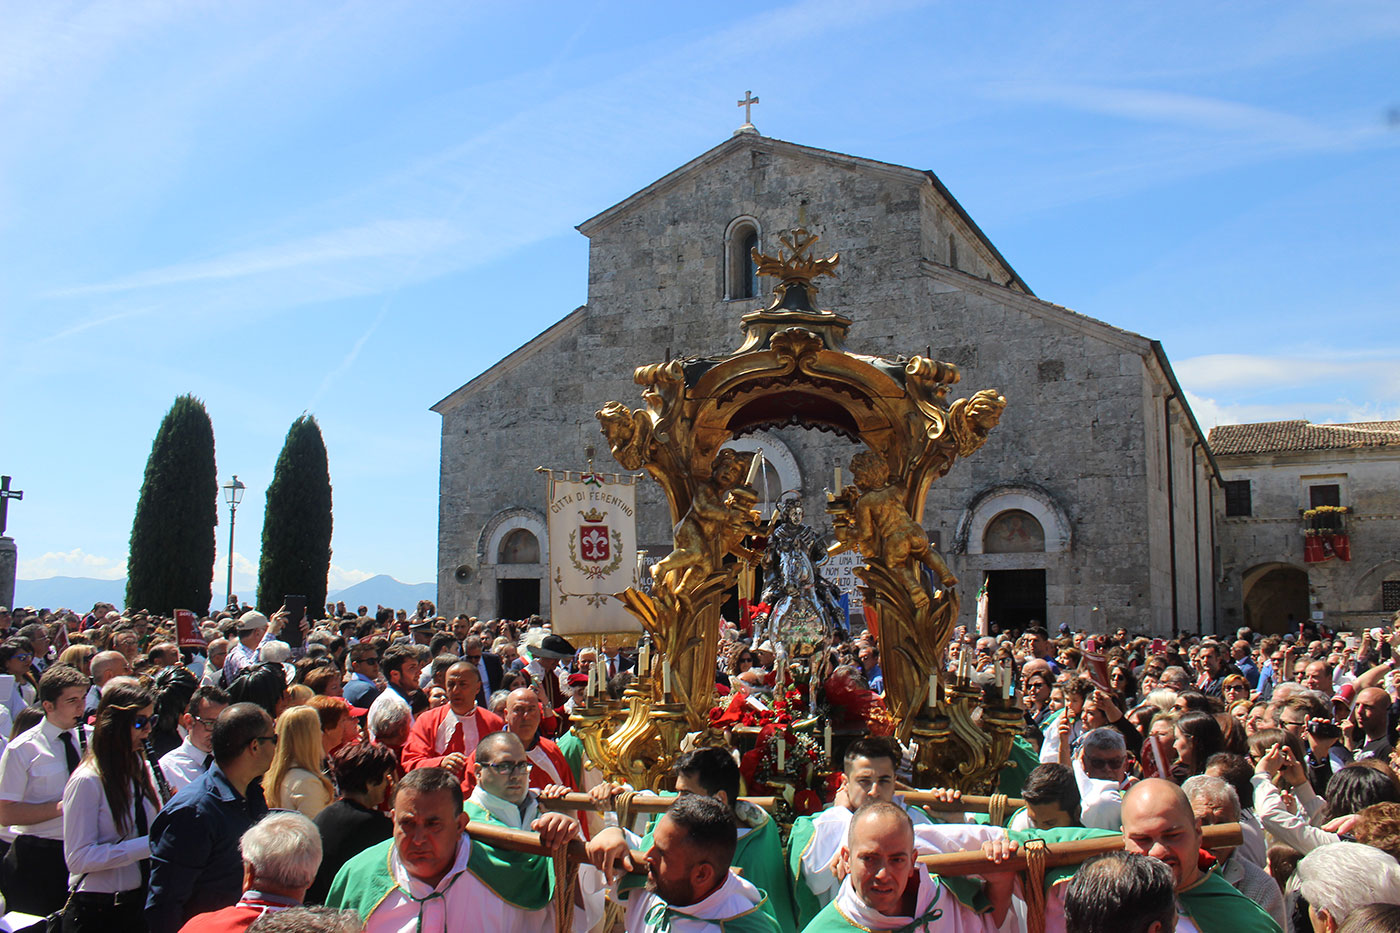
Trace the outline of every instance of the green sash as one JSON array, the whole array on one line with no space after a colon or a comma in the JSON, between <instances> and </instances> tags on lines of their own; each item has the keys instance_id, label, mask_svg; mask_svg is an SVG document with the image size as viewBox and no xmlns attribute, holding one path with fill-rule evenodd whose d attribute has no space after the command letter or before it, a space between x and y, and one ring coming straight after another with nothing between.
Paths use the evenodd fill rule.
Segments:
<instances>
[{"instance_id":1,"label":"green sash","mask_svg":"<svg viewBox=\"0 0 1400 933\"><path fill-rule=\"evenodd\" d=\"M787 860L789 878L793 900L794 915L798 929L805 929L824 908L803 879L802 855L814 836L813 816L802 816L795 820L790 830Z\"/></svg>"},{"instance_id":2,"label":"green sash","mask_svg":"<svg viewBox=\"0 0 1400 933\"><path fill-rule=\"evenodd\" d=\"M926 913L905 927L880 933L914 933L921 930L923 924L936 922L944 911L938 906L945 891L965 907L979 914L991 911L991 905L985 894L982 884L969 878L943 878L939 876L932 876L934 883L942 886ZM803 929L802 933L841 933L852 930L866 930L848 919L837 907L838 903L834 900L819 911L814 918Z\"/></svg>"},{"instance_id":3,"label":"green sash","mask_svg":"<svg viewBox=\"0 0 1400 933\"><path fill-rule=\"evenodd\" d=\"M1227 882L1213 869L1189 889L1177 894L1178 905L1202 933L1281 933L1275 920L1261 907Z\"/></svg>"},{"instance_id":4,"label":"green sash","mask_svg":"<svg viewBox=\"0 0 1400 933\"><path fill-rule=\"evenodd\" d=\"M473 840L466 870L477 878L505 903L529 911L544 909L550 905L553 892L553 875L550 859L496 848ZM389 839L367 849L350 859L338 872L327 895L326 905L340 909L354 909L364 921L397 886L390 867L393 840Z\"/></svg>"},{"instance_id":5,"label":"green sash","mask_svg":"<svg viewBox=\"0 0 1400 933\"><path fill-rule=\"evenodd\" d=\"M553 894L554 877L552 860L545 856L500 849L473 840L467 869L506 902L526 910L539 910L549 905ZM463 807L473 821L503 825L488 811L468 799Z\"/></svg>"},{"instance_id":6,"label":"green sash","mask_svg":"<svg viewBox=\"0 0 1400 933\"><path fill-rule=\"evenodd\" d=\"M1032 770L1040 763L1037 752L1027 740L1018 735L1013 738L1013 742L1007 762L1000 773L998 791L1010 797L1019 797Z\"/></svg>"},{"instance_id":7,"label":"green sash","mask_svg":"<svg viewBox=\"0 0 1400 933\"><path fill-rule=\"evenodd\" d=\"M650 907L644 917L644 933L669 933L674 919L691 919L698 922L715 926L724 933L777 933L779 928L770 911L766 896L760 903L744 913L722 920L698 918L686 913L684 908L675 908L661 901Z\"/></svg>"},{"instance_id":8,"label":"green sash","mask_svg":"<svg viewBox=\"0 0 1400 933\"><path fill-rule=\"evenodd\" d=\"M1020 846L1032 839L1042 839L1048 844L1097 838L1116 837L1121 839L1123 833L1114 831L1081 827L1057 827L1048 829L1031 829L1019 831L1008 831L1009 838ZM1075 873L1077 866L1073 865L1047 869L1045 875L1045 887L1047 891L1056 884L1068 881Z\"/></svg>"},{"instance_id":9,"label":"green sash","mask_svg":"<svg viewBox=\"0 0 1400 933\"><path fill-rule=\"evenodd\" d=\"M582 773L583 773L585 748L580 738L570 729L556 739L556 743L567 763L574 777L576 786L582 788L583 784Z\"/></svg>"}]
</instances>

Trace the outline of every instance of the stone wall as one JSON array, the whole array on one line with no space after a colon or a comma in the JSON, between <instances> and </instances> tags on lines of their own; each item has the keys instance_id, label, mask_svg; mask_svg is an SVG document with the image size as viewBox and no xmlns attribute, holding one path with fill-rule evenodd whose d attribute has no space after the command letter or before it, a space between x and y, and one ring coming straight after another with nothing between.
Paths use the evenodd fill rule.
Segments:
<instances>
[{"instance_id":1,"label":"stone wall","mask_svg":"<svg viewBox=\"0 0 1400 933\"><path fill-rule=\"evenodd\" d=\"M1258 571L1267 567L1292 568L1307 575L1311 610L1321 610L1326 624L1337 629L1356 629L1379 624L1391 614L1382 612L1381 593L1383 581L1400 581L1400 450L1389 448L1235 455L1219 457L1224 480L1246 480L1251 483L1252 515L1245 517L1226 517L1223 495L1217 501L1218 538L1222 557L1221 603L1226 626L1245 624L1244 602ZM1340 484L1342 504L1352 509L1346 520L1352 559L1306 564L1303 559L1304 539L1300 510L1308 507L1308 486L1314 483ZM1286 619L1265 619L1261 628L1282 632Z\"/></svg>"},{"instance_id":2,"label":"stone wall","mask_svg":"<svg viewBox=\"0 0 1400 933\"><path fill-rule=\"evenodd\" d=\"M817 253L840 252L839 279L821 279L817 303L854 319L847 345L856 352L892 356L929 352L962 368L952 399L994 387L1009 399L1005 416L986 446L933 486L923 520L965 586L965 620L973 620L972 594L986 569L1046 569L1049 622L1170 630L1169 587L1154 579L1150 528L1160 491L1151 487L1145 398L1162 392L1147 340L1034 298L928 174L758 138L741 136L579 227L591 239L587 305L436 407L444 417L440 526L439 608L493 615L497 575L541 573L541 567L497 567L480 546L491 517L510 509L538 509L545 492L536 465L581 469L584 444L597 443L600 469L614 469L592 415L607 400L641 404L632 369L667 357L724 355L740 345L740 316L769 299L726 300L726 231L737 216L758 220L763 251L776 252L778 232L802 225L820 235ZM1031 486L1048 519L1064 524L1066 548L1043 554L979 554L972 505L998 502L996 490ZM773 433L786 447L803 484L809 521L824 524L824 492L838 463L847 468L855 445L819 432L788 428ZM671 520L657 485L647 480L638 486L639 542L669 543ZM475 577L463 586L452 573L460 563L473 566ZM1183 453L1184 483L1190 489L1190 459ZM1174 440L1189 453L1191 438ZM1179 556L1195 552L1179 543Z\"/></svg>"}]
</instances>

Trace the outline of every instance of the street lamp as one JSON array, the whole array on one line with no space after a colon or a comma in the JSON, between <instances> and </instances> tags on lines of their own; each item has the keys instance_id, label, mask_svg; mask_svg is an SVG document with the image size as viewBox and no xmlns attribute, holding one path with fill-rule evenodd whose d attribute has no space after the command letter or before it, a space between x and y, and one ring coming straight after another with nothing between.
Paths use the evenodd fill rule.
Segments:
<instances>
[{"instance_id":1,"label":"street lamp","mask_svg":"<svg viewBox=\"0 0 1400 933\"><path fill-rule=\"evenodd\" d=\"M224 498L230 509L230 526L226 602L226 608L232 604L232 586L234 551L234 528L237 508L241 501L246 487L240 482L235 474L230 482L223 484Z\"/></svg>"}]
</instances>

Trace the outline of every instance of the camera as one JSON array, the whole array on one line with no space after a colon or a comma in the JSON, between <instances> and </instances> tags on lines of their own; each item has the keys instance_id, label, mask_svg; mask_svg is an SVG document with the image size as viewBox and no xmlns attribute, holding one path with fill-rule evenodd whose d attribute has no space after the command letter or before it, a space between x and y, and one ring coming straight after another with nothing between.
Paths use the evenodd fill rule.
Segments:
<instances>
[{"instance_id":1,"label":"camera","mask_svg":"<svg viewBox=\"0 0 1400 933\"><path fill-rule=\"evenodd\" d=\"M1308 724L1308 732L1317 738L1332 739L1340 738L1342 734L1339 726L1332 722L1314 721Z\"/></svg>"}]
</instances>

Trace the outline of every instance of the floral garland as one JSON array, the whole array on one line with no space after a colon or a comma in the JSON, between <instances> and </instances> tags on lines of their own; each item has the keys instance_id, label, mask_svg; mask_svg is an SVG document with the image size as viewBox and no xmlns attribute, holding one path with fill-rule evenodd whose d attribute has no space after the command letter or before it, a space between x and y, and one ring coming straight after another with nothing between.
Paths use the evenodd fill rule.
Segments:
<instances>
[{"instance_id":1,"label":"floral garland","mask_svg":"<svg viewBox=\"0 0 1400 933\"><path fill-rule=\"evenodd\" d=\"M786 785L801 788L808 787L815 776L826 774L831 770L831 764L820 743L807 733L795 733L785 729L775 731L760 742L755 776L761 783L772 785ZM777 762L777 744L780 737L786 742L783 768L779 770Z\"/></svg>"}]
</instances>

